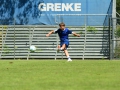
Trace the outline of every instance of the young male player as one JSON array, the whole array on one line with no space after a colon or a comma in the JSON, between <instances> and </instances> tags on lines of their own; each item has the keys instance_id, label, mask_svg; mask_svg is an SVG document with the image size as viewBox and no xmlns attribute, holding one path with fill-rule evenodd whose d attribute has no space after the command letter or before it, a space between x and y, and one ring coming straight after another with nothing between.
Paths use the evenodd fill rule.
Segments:
<instances>
[{"instance_id":1,"label":"young male player","mask_svg":"<svg viewBox=\"0 0 120 90\"><path fill-rule=\"evenodd\" d=\"M76 32L73 32L67 28L65 28L65 24L64 23L60 23L59 26L60 28L59 29L50 31L46 36L47 37L48 37L53 33L58 33L60 40L60 45L58 46L58 50L64 51L64 52L68 59L68 61L72 61L72 59L71 59L67 50L67 49L69 45L69 37L68 39L69 35L69 34L73 34L75 36L80 37L80 35L75 33Z\"/></svg>"}]
</instances>

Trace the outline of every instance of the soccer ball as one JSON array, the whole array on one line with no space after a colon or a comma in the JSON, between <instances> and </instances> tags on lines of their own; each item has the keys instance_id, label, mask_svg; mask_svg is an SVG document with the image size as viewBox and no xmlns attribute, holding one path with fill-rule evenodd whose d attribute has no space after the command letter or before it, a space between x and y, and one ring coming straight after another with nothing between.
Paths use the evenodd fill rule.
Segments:
<instances>
[{"instance_id":1,"label":"soccer ball","mask_svg":"<svg viewBox=\"0 0 120 90\"><path fill-rule=\"evenodd\" d=\"M31 52L35 52L36 48L33 44L31 47L30 45L30 50Z\"/></svg>"}]
</instances>

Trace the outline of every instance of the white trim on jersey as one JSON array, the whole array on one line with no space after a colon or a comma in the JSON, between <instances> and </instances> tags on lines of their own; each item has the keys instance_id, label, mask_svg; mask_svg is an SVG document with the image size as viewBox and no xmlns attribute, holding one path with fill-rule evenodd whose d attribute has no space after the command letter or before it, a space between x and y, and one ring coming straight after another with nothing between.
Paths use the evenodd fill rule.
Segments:
<instances>
[{"instance_id":1,"label":"white trim on jersey","mask_svg":"<svg viewBox=\"0 0 120 90\"><path fill-rule=\"evenodd\" d=\"M58 30L57 28L55 31L54 29L54 33Z\"/></svg>"}]
</instances>

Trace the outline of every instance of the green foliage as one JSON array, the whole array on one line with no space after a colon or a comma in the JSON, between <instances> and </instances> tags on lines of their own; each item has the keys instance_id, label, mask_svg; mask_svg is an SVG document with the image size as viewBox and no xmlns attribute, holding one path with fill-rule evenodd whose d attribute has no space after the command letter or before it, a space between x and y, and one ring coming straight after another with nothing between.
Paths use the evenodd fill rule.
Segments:
<instances>
[{"instance_id":1,"label":"green foliage","mask_svg":"<svg viewBox=\"0 0 120 90\"><path fill-rule=\"evenodd\" d=\"M8 29L8 26L6 25L1 25L0 28L0 30L4 29Z\"/></svg>"},{"instance_id":2,"label":"green foliage","mask_svg":"<svg viewBox=\"0 0 120 90\"><path fill-rule=\"evenodd\" d=\"M115 48L115 53L114 54L115 58L120 58L120 45ZM116 38L120 38L120 26L117 26L117 28L115 32Z\"/></svg>"},{"instance_id":3,"label":"green foliage","mask_svg":"<svg viewBox=\"0 0 120 90\"><path fill-rule=\"evenodd\" d=\"M9 48L7 45L4 45L3 48L3 53L5 54L9 54L11 50Z\"/></svg>"},{"instance_id":4,"label":"green foliage","mask_svg":"<svg viewBox=\"0 0 120 90\"><path fill-rule=\"evenodd\" d=\"M85 36L83 32L82 31L77 34L81 34L79 35L83 37Z\"/></svg>"},{"instance_id":5,"label":"green foliage","mask_svg":"<svg viewBox=\"0 0 120 90\"><path fill-rule=\"evenodd\" d=\"M78 33L81 35L84 33L82 31Z\"/></svg>"},{"instance_id":6,"label":"green foliage","mask_svg":"<svg viewBox=\"0 0 120 90\"><path fill-rule=\"evenodd\" d=\"M120 14L120 0L117 0L116 9L119 14Z\"/></svg>"},{"instance_id":7,"label":"green foliage","mask_svg":"<svg viewBox=\"0 0 120 90\"><path fill-rule=\"evenodd\" d=\"M94 27L88 26L87 29L88 32L96 33L97 31L98 30Z\"/></svg>"},{"instance_id":8,"label":"green foliage","mask_svg":"<svg viewBox=\"0 0 120 90\"><path fill-rule=\"evenodd\" d=\"M120 26L117 26L117 28L115 32L116 37L119 38L120 36Z\"/></svg>"},{"instance_id":9,"label":"green foliage","mask_svg":"<svg viewBox=\"0 0 120 90\"><path fill-rule=\"evenodd\" d=\"M120 46L116 47L115 50L114 57L116 58L120 58Z\"/></svg>"}]
</instances>

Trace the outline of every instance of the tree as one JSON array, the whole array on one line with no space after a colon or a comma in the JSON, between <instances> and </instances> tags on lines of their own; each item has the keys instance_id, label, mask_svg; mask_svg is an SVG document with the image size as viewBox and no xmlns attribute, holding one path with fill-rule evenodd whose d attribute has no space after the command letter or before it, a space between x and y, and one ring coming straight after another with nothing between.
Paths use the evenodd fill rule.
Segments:
<instances>
[{"instance_id":1,"label":"tree","mask_svg":"<svg viewBox=\"0 0 120 90\"><path fill-rule=\"evenodd\" d=\"M117 1L116 5L116 9L119 14L120 14L120 0L115 0ZM117 14L117 16L118 16L118 15Z\"/></svg>"}]
</instances>

